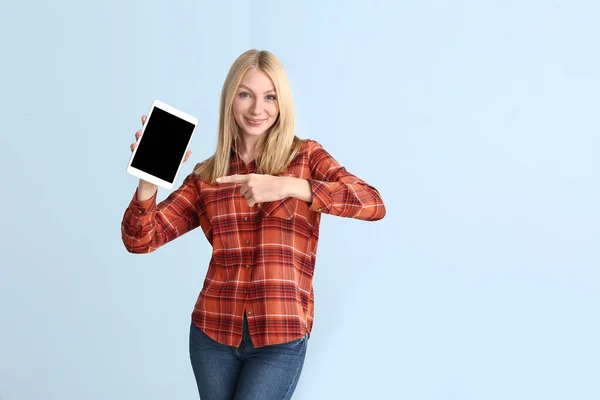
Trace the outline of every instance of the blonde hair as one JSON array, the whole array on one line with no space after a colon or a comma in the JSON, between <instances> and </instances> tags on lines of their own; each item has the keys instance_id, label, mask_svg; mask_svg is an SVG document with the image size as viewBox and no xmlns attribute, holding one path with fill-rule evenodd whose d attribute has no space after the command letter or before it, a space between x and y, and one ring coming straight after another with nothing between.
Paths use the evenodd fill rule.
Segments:
<instances>
[{"instance_id":1,"label":"blonde hair","mask_svg":"<svg viewBox=\"0 0 600 400\"><path fill-rule=\"evenodd\" d=\"M272 81L274 85L279 109L279 113L272 127L264 133L256 149L256 161L258 173L275 175L284 173L300 148L302 141L295 134L295 118L292 94L284 68L278 59L270 52L252 49L245 52L237 58L231 67L224 83L221 94L218 139L216 152L209 158L198 166L193 173L201 179L214 184L218 177L228 175L230 166L232 145L236 144L239 137L239 128L233 114L233 101L241 81L248 70L256 68L265 73Z\"/></svg>"}]
</instances>

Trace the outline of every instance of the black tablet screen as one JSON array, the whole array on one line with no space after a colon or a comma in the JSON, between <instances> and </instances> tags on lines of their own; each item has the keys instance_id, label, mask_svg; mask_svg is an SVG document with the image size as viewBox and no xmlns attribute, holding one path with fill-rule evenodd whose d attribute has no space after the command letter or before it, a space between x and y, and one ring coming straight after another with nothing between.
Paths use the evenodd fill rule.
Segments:
<instances>
[{"instance_id":1,"label":"black tablet screen","mask_svg":"<svg viewBox=\"0 0 600 400\"><path fill-rule=\"evenodd\" d=\"M163 110L156 107L155 106L145 124L147 124L135 155L130 166L168 182L173 183L176 174L185 151L194 129L193 124Z\"/></svg>"}]
</instances>

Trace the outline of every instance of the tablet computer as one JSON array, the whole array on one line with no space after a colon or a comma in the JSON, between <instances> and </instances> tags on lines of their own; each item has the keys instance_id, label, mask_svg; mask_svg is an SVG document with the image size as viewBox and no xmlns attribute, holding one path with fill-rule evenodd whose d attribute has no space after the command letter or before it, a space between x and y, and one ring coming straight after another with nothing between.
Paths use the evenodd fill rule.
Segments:
<instances>
[{"instance_id":1,"label":"tablet computer","mask_svg":"<svg viewBox=\"0 0 600 400\"><path fill-rule=\"evenodd\" d=\"M197 118L155 99L152 104L137 145L132 154L127 169L128 173L146 181L152 183L169 190L173 188L174 184L198 122Z\"/></svg>"}]
</instances>

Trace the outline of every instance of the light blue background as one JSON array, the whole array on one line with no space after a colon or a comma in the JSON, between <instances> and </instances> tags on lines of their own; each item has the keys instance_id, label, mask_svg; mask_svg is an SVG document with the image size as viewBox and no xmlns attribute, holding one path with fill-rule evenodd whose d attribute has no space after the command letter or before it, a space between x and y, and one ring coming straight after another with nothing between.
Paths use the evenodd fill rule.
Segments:
<instances>
[{"instance_id":1,"label":"light blue background","mask_svg":"<svg viewBox=\"0 0 600 400\"><path fill-rule=\"evenodd\" d=\"M319 140L344 166L379 189L387 205L388 217L375 223L324 216L315 278L316 320L304 371L294 399L526 400L530 399L600 399L600 290L600 187L598 116L600 81L598 2L588 1L337 1L288 2L114 1L9 2L0 15L1 48L0 159L2 226L0 233L0 400L193 399L198 397L187 351L190 315L206 271L211 249L199 229L149 255L127 254L120 239L120 222L138 181L125 172L135 131L154 98L198 116L201 125L192 144L193 156L178 175L178 186L195 163L208 157L215 147L220 89L232 61L249 47L273 51L287 68L296 103L298 135ZM169 193L161 189L159 201Z\"/></svg>"}]
</instances>

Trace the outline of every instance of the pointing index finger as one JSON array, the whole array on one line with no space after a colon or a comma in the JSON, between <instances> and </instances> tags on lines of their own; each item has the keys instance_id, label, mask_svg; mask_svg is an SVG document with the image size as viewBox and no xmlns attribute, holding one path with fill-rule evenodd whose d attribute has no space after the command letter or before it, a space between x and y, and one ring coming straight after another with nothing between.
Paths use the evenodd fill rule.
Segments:
<instances>
[{"instance_id":1,"label":"pointing index finger","mask_svg":"<svg viewBox=\"0 0 600 400\"><path fill-rule=\"evenodd\" d=\"M232 176L228 176L217 178L217 182L220 183L245 183L249 180L247 175L230 175Z\"/></svg>"}]
</instances>

